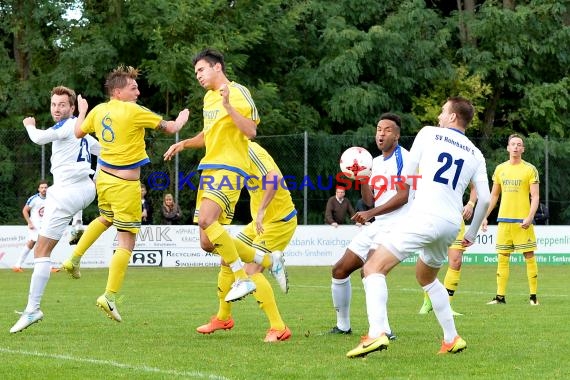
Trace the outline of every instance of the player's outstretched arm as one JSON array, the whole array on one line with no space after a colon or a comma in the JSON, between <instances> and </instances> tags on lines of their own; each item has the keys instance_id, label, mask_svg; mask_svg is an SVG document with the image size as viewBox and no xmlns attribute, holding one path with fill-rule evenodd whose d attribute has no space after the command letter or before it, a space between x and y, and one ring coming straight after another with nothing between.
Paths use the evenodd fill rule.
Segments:
<instances>
[{"instance_id":1,"label":"player's outstretched arm","mask_svg":"<svg viewBox=\"0 0 570 380\"><path fill-rule=\"evenodd\" d=\"M88 108L88 104L86 99L85 99L80 95L78 95L77 98L78 110L78 114L77 119L75 124L74 133L77 138L83 138L86 134L81 128L86 116Z\"/></svg>"},{"instance_id":2,"label":"player's outstretched arm","mask_svg":"<svg viewBox=\"0 0 570 380\"><path fill-rule=\"evenodd\" d=\"M163 157L165 161L171 160L174 156L185 149L190 148L201 148L205 147L204 133L201 132L192 138L181 141L170 146L168 150L164 153Z\"/></svg>"},{"instance_id":3,"label":"player's outstretched arm","mask_svg":"<svg viewBox=\"0 0 570 380\"><path fill-rule=\"evenodd\" d=\"M183 109L174 121L168 121L162 120L159 125L160 129L167 133L173 134L181 130L182 127L187 123L190 113L188 109Z\"/></svg>"},{"instance_id":4,"label":"player's outstretched arm","mask_svg":"<svg viewBox=\"0 0 570 380\"><path fill-rule=\"evenodd\" d=\"M33 142L39 145L43 145L54 141L59 138L57 133L54 129L50 128L45 130L37 129L36 126L36 120L32 117L27 117L22 121L30 138Z\"/></svg>"}]
</instances>

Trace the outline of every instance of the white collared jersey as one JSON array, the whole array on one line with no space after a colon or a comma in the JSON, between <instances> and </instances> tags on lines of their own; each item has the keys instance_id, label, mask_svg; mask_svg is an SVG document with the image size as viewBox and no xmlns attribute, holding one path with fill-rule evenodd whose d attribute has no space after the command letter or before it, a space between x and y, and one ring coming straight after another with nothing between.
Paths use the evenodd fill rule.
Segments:
<instances>
[{"instance_id":1,"label":"white collared jersey","mask_svg":"<svg viewBox=\"0 0 570 380\"><path fill-rule=\"evenodd\" d=\"M389 201L397 192L398 187L397 182L403 171L405 162L408 161L409 151L398 145L392 154L386 158L382 155L378 156L373 159L372 170L369 182L370 187L373 191L375 201L373 206L377 207L382 205ZM414 196L414 191L410 188L408 203L397 209L391 212L375 217L375 223L388 224L392 223L395 219L407 212L412 200Z\"/></svg>"},{"instance_id":2,"label":"white collared jersey","mask_svg":"<svg viewBox=\"0 0 570 380\"><path fill-rule=\"evenodd\" d=\"M46 197L42 197L38 192L27 199L26 205L30 208L29 213L32 223L36 229L39 229L43 216Z\"/></svg>"},{"instance_id":3,"label":"white collared jersey","mask_svg":"<svg viewBox=\"0 0 570 380\"><path fill-rule=\"evenodd\" d=\"M417 179L415 197L409 212L435 215L454 223L460 224L463 205L463 194L470 182L478 183L485 182L488 189L488 180L485 160L479 149L467 138L463 132L449 128L426 126L420 130L415 139L406 162L404 172L411 187L415 186L411 175L418 175L422 178Z\"/></svg>"},{"instance_id":4,"label":"white collared jersey","mask_svg":"<svg viewBox=\"0 0 570 380\"><path fill-rule=\"evenodd\" d=\"M75 117L70 118L60 121L50 128L45 130L39 130L32 126L26 126L30 138L36 143L41 145L52 142L51 166L51 172L54 178L54 182L59 184L74 183L95 172L91 168L91 154L100 155L100 144L96 139L89 135L82 138L76 138L74 133L75 121Z\"/></svg>"}]
</instances>

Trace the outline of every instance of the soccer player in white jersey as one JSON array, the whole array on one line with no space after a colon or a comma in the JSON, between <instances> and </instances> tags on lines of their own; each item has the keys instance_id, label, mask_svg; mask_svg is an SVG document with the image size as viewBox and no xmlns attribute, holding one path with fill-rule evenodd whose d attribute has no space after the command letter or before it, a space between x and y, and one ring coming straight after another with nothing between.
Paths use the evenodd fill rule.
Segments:
<instances>
[{"instance_id":1,"label":"soccer player in white jersey","mask_svg":"<svg viewBox=\"0 0 570 380\"><path fill-rule=\"evenodd\" d=\"M416 267L416 279L432 301L433 310L443 331L443 341L439 353L456 353L465 349L467 344L457 333L447 292L437 277L438 272L447 256L447 250L459 232L461 223L462 197L467 186L472 182L477 192L479 200L475 209L472 222L462 241L463 246L469 246L473 244L488 207L490 196L485 160L482 154L465 135L465 129L474 116L474 108L468 100L460 97L451 97L445 103L439 116L440 127L424 127L416 136L403 172L407 179L407 184L415 188L415 196L408 212L387 236L375 238L379 245L376 251L370 255L363 267L369 329L368 333L357 346L346 354L349 358L364 356L374 351L387 349L389 342L384 330L385 310L388 296L386 276L395 266L415 252L420 252ZM417 178L416 172L422 177Z\"/></svg>"},{"instance_id":2,"label":"soccer player in white jersey","mask_svg":"<svg viewBox=\"0 0 570 380\"><path fill-rule=\"evenodd\" d=\"M47 192L44 217L35 249L34 270L31 277L27 306L16 324L10 329L10 333L15 333L23 330L43 318L43 313L40 309L41 299L50 277L50 260L51 252L63 235L70 221L75 214L89 205L95 197L95 186L90 176L94 173L91 167L91 153L99 154L100 146L96 139L90 136L75 138L74 129L76 121L74 115L76 95L73 90L62 86L52 88L50 109L52 117L56 124L47 130L36 129L36 123L34 117L28 117L22 120L31 140L40 146L52 142L51 169L54 182Z\"/></svg>"},{"instance_id":3,"label":"soccer player in white jersey","mask_svg":"<svg viewBox=\"0 0 570 380\"><path fill-rule=\"evenodd\" d=\"M44 207L48 185L47 181L43 180L39 182L38 191L39 192L29 197L22 211L23 215L28 227L28 240L18 258L17 263L11 268L15 272L23 272L22 267L29 253L33 248L38 238L38 234L44 212Z\"/></svg>"},{"instance_id":4,"label":"soccer player in white jersey","mask_svg":"<svg viewBox=\"0 0 570 380\"><path fill-rule=\"evenodd\" d=\"M362 199L369 206L375 205L371 210L358 212L351 218L358 223L364 224L373 218L374 222L364 227L353 239L346 249L345 254L333 265L331 290L333 303L336 312L337 324L328 332L334 334L348 334L352 332L350 320L350 305L352 293L350 275L362 267L370 251L374 251L378 247L373 238L380 232L388 233L399 216L406 212L410 201L413 196L413 191L408 191L408 188L395 183L401 174L409 152L397 143L400 136L401 119L398 115L391 113L383 113L377 124L375 139L378 147L382 154L373 160L371 177L365 182L360 182ZM388 322L387 314L384 319L386 324L384 330L390 339L395 339Z\"/></svg>"}]
</instances>

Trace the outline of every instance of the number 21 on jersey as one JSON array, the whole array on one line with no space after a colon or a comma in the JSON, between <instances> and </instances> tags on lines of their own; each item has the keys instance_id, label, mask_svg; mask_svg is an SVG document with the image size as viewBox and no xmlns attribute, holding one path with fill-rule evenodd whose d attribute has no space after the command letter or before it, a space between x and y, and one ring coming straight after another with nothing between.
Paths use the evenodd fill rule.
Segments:
<instances>
[{"instance_id":1,"label":"number 21 on jersey","mask_svg":"<svg viewBox=\"0 0 570 380\"><path fill-rule=\"evenodd\" d=\"M79 153L77 158L77 162L81 162L86 161L90 163L91 161L91 154L90 154L88 141L84 138L81 138L80 143L80 148Z\"/></svg>"},{"instance_id":2,"label":"number 21 on jersey","mask_svg":"<svg viewBox=\"0 0 570 380\"><path fill-rule=\"evenodd\" d=\"M452 178L452 188L455 190L464 163L463 159L454 160L450 153L442 152L438 157L438 162L443 163L443 164L437 171L434 176L434 181L446 185L448 185L451 178Z\"/></svg>"}]
</instances>

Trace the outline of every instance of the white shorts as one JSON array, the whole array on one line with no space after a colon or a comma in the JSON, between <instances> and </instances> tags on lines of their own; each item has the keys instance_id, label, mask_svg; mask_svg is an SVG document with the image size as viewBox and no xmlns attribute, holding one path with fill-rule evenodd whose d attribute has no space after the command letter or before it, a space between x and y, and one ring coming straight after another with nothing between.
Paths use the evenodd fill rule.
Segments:
<instances>
[{"instance_id":1,"label":"white shorts","mask_svg":"<svg viewBox=\"0 0 570 380\"><path fill-rule=\"evenodd\" d=\"M347 248L361 258L363 262L365 262L370 250L375 250L378 246L378 241L384 241L392 228L383 224L373 223L363 227L359 233L353 238Z\"/></svg>"},{"instance_id":2,"label":"white shorts","mask_svg":"<svg viewBox=\"0 0 570 380\"><path fill-rule=\"evenodd\" d=\"M63 186L55 184L48 188L47 193L44 214L39 234L42 236L55 240L61 239L72 217L80 210L84 209L94 200L96 192L94 182L87 176L85 180L72 184L67 184Z\"/></svg>"},{"instance_id":3,"label":"white shorts","mask_svg":"<svg viewBox=\"0 0 570 380\"><path fill-rule=\"evenodd\" d=\"M382 245L394 254L401 262L415 253L419 253L419 258L427 265L434 268L440 268L447 257L448 247L455 241L461 226L457 224L433 215L426 215L424 214L406 218L400 223L394 227L389 236L381 240L375 238L375 242Z\"/></svg>"},{"instance_id":4,"label":"white shorts","mask_svg":"<svg viewBox=\"0 0 570 380\"><path fill-rule=\"evenodd\" d=\"M38 238L39 229L38 228L30 229L28 227L28 241L30 241L37 242Z\"/></svg>"}]
</instances>

